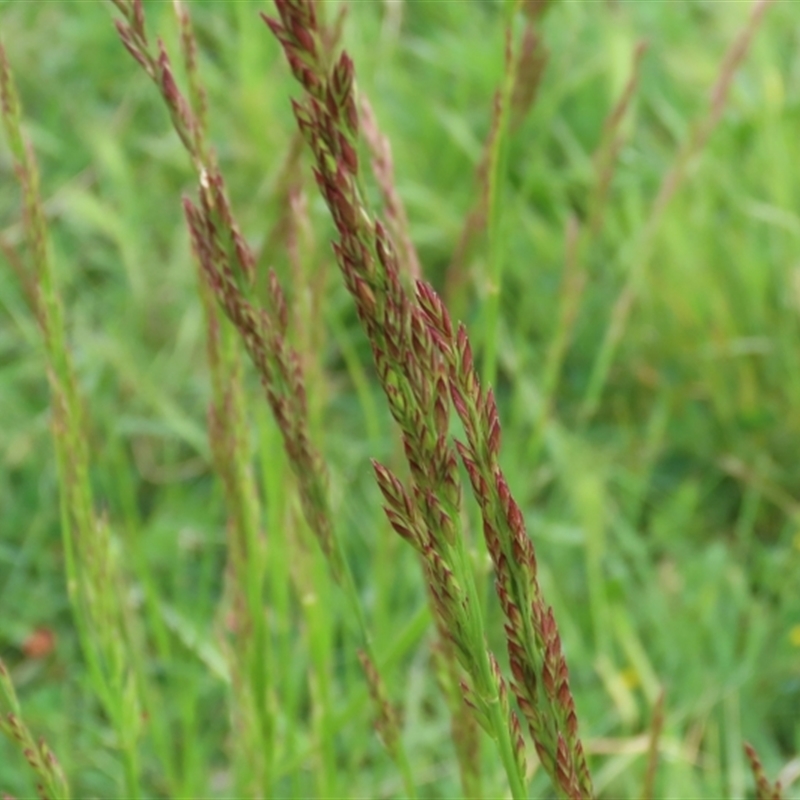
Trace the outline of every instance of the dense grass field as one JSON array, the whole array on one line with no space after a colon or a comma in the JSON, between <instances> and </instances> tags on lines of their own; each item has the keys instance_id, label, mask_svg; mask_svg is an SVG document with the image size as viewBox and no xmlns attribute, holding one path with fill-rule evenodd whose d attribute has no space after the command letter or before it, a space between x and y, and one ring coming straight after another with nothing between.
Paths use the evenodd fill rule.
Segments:
<instances>
[{"instance_id":1,"label":"dense grass field","mask_svg":"<svg viewBox=\"0 0 800 800\"><path fill-rule=\"evenodd\" d=\"M503 434L500 461L535 546L542 589L559 624L583 740L599 798L640 797L658 698L664 694L654 798L752 798L756 796L742 742L753 742L770 778L783 777L785 797L800 797L800 58L800 16L795 2L773 2L756 19L750 2L554 2L534 24L547 61L531 108L493 127L493 95L511 88L504 59L506 27L519 47L525 19L500 0L351 2L341 38L393 153L395 178L424 276L469 329L478 370L495 388ZM118 40L113 3L1 1L0 30L38 162L52 257L84 418L95 510L109 524L114 577L97 585L116 598L108 615L84 613L84 635L70 605L45 350L13 253L24 252L20 196L5 138L0 152L0 652L19 696L25 722L57 755L75 797L401 797L409 787L373 729L374 710L358 659L359 633L349 595L341 591L304 516L298 482L255 371L227 321L222 339L229 364L240 363L257 532L242 563L232 556L234 527L207 420L215 396L207 351L207 324L181 198L197 198L197 175L156 87ZM199 74L208 92L209 134L242 232L256 255L256 285L265 297L266 268L273 267L288 296L288 334L304 365L310 435L326 466L332 516L388 696L399 710L404 749L419 797L463 797L447 701L437 682L435 631L418 557L387 523L370 458L408 474L364 333L329 246L336 233L297 138L289 99L302 93L260 12L276 14L267 2L186 2L199 44ZM463 519L490 646L508 673L503 620L477 506L468 499ZM36 778L12 740L0 739L0 793L32 797ZM144 0L149 38L162 37L183 88L179 30L171 3ZM510 794L495 744L481 731L475 785L487 799ZM487 140L494 143L487 225L460 248L471 212L488 196L480 171ZM124 681L102 684L81 637L118 652ZM554 796L526 737L529 797ZM243 660L237 655L243 602L256 631ZM366 194L380 216L386 201L366 167ZM121 688L119 717L99 687ZM331 25L342 4L320 4ZM610 114L630 86L621 120Z\"/></svg>"}]
</instances>

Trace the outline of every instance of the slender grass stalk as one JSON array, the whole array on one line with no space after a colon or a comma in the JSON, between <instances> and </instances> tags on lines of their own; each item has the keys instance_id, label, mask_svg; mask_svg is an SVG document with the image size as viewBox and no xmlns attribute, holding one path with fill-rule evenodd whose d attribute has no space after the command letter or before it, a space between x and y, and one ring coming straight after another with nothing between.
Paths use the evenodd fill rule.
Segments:
<instances>
[{"instance_id":1,"label":"slender grass stalk","mask_svg":"<svg viewBox=\"0 0 800 800\"><path fill-rule=\"evenodd\" d=\"M508 154L511 137L520 126L535 102L548 55L538 31L538 22L550 6L550 0L509 0L505 3L506 15L503 76L494 94L490 129L476 173L477 199L467 216L445 277L444 293L447 305L457 316L465 310L465 290L468 271L467 257L480 237L484 235L487 264L477 277L483 302L481 317L483 381L489 385L496 383L500 314L505 255L503 210L504 206L503 186L508 168ZM519 44L515 45L515 23L519 10L525 16L525 24ZM481 560L485 558L485 542L479 541L478 548Z\"/></svg>"},{"instance_id":2,"label":"slender grass stalk","mask_svg":"<svg viewBox=\"0 0 800 800\"><path fill-rule=\"evenodd\" d=\"M783 800L784 796L780 781L773 782L772 784L766 776L763 766L755 749L750 743L744 743L744 750L751 768L755 780L756 788L756 800Z\"/></svg>"},{"instance_id":3,"label":"slender grass stalk","mask_svg":"<svg viewBox=\"0 0 800 800\"><path fill-rule=\"evenodd\" d=\"M593 157L595 168L595 179L589 203L589 227L592 237L596 237L602 227L609 192L619 154L625 140L622 131L622 124L629 111L635 97L641 77L642 62L648 48L647 42L642 40L638 42L634 50L629 77L620 96L605 119L600 143Z\"/></svg>"},{"instance_id":4,"label":"slender grass stalk","mask_svg":"<svg viewBox=\"0 0 800 800\"><path fill-rule=\"evenodd\" d=\"M407 458L413 477L411 494L390 470L375 462L376 477L387 504L387 516L399 534L411 542L424 561L427 580L441 627L453 640L460 661L472 680L465 690L481 724L496 739L514 798L524 797L524 758L517 717L509 709L505 686L496 661L486 648L481 612L457 514L460 491L455 456L447 444L447 403L445 375L420 313L403 288L392 246L383 227L373 220L362 198L356 149L359 121L353 86L353 66L345 52L336 61L329 74L320 56L318 20L312 3L281 0L276 4L281 19L264 18L282 46L294 76L308 93L302 102L293 102L295 116L314 157L316 180L340 234L334 250L348 290L354 297L359 317L370 339L379 377L392 413L401 428Z\"/></svg>"},{"instance_id":5,"label":"slender grass stalk","mask_svg":"<svg viewBox=\"0 0 800 800\"><path fill-rule=\"evenodd\" d=\"M459 767L461 786L465 797L474 798L484 797L480 764L480 730L470 707L465 703L462 695L459 666L452 641L441 633L432 646L433 668L440 690L444 696L450 711L451 738L453 742Z\"/></svg>"},{"instance_id":6,"label":"slender grass stalk","mask_svg":"<svg viewBox=\"0 0 800 800\"><path fill-rule=\"evenodd\" d=\"M417 299L447 365L449 386L454 407L464 427L467 441L456 444L482 513L484 536L495 568L497 593L507 621L506 631L510 665L514 680L512 687L543 766L561 797L593 797L592 783L578 731L578 721L569 685L568 670L552 608L547 605L539 587L535 551L526 530L522 513L513 498L498 460L501 433L499 419L492 389L483 393L475 368L466 329L461 324L456 331L441 300L429 286L419 281L417 285Z\"/></svg>"},{"instance_id":7,"label":"slender grass stalk","mask_svg":"<svg viewBox=\"0 0 800 800\"><path fill-rule=\"evenodd\" d=\"M444 295L447 306L458 312L464 304L462 296L467 276L467 259L481 234L486 233L488 238L489 273L485 278L490 313L486 313L487 335L495 329L499 310L500 287L494 283L502 274L501 221L502 211L498 189L507 168L508 139L519 127L535 102L548 55L538 32L538 22L551 4L551 0L512 0L508 5L508 20L505 31L504 70L500 86L494 94L491 125L476 172L477 199L467 215L446 274ZM514 49L513 22L518 9L527 17L518 49ZM485 368L490 368L497 355L489 353ZM488 347L494 348L495 344L487 342ZM490 309L493 302L497 309Z\"/></svg>"},{"instance_id":8,"label":"slender grass stalk","mask_svg":"<svg viewBox=\"0 0 800 800\"><path fill-rule=\"evenodd\" d=\"M23 719L22 712L8 670L4 663L0 659L0 729L13 742L18 746L37 778L36 790L41 800L69 800L71 795L68 782L57 759L43 738L35 740Z\"/></svg>"},{"instance_id":9,"label":"slender grass stalk","mask_svg":"<svg viewBox=\"0 0 800 800\"><path fill-rule=\"evenodd\" d=\"M541 391L541 400L537 409L527 450L527 458L530 464L537 464L540 455L548 424L551 420L564 361L577 317L587 280L586 272L579 261L579 257L582 228L574 217L570 217L566 224L564 270L559 294L558 319L554 334L547 348Z\"/></svg>"},{"instance_id":10,"label":"slender grass stalk","mask_svg":"<svg viewBox=\"0 0 800 800\"><path fill-rule=\"evenodd\" d=\"M395 185L393 160L389 139L379 130L374 111L366 95L359 95L361 126L363 136L371 152L371 167L383 198L384 212L391 237L398 247L397 255L402 273L412 283L422 277L419 257L410 235L407 213L403 202Z\"/></svg>"},{"instance_id":11,"label":"slender grass stalk","mask_svg":"<svg viewBox=\"0 0 800 800\"><path fill-rule=\"evenodd\" d=\"M553 610L545 605L537 582L535 552L497 461L500 429L492 391L482 394L463 325L456 336L443 304L428 285L418 280L416 299L404 291L393 247L383 226L372 217L361 188L357 150L359 126L352 60L343 52L328 73L318 56L316 23L313 4L299 0L281 0L276 3L281 20L264 18L282 45L292 72L307 93L302 101L293 101L294 115L314 157L316 180L336 225L339 239L333 245L346 286L355 300L358 315L372 347L377 371L393 417L400 427L411 476L409 488L386 467L375 462L375 472L392 526L422 557L439 624L452 641L468 679L461 685L477 719L497 744L514 798L524 796L524 758L519 722L509 706L505 681L495 658L487 648L473 571L465 552L459 513L461 494L455 455L448 442L449 395L466 429L469 444L456 443L483 514L485 538L497 572L497 589L508 623L506 627L515 691L543 764L561 797L591 797L592 790Z\"/></svg>"},{"instance_id":12,"label":"slender grass stalk","mask_svg":"<svg viewBox=\"0 0 800 800\"><path fill-rule=\"evenodd\" d=\"M326 266L323 259L316 258L316 244L313 239L313 231L309 217L306 190L302 180L303 174L298 163L295 178L286 195L287 214L284 240L293 282L297 288L292 325L297 334L297 349L302 359L303 372L309 385L315 387L313 392L309 394L309 414L310 426L316 435L324 429L322 417L328 394L323 359L325 336Z\"/></svg>"},{"instance_id":13,"label":"slender grass stalk","mask_svg":"<svg viewBox=\"0 0 800 800\"><path fill-rule=\"evenodd\" d=\"M198 260L198 281L207 323L207 355L212 378L213 400L209 410L209 432L217 470L222 478L232 531L230 551L234 609L233 637L228 648L235 699L232 709L237 742L232 749L239 777L254 772L253 783L242 781L239 790L251 796L259 792L266 798L273 793L275 738L271 645L262 606L266 579L266 550L260 528L261 508L251 464L251 453L242 379L241 358L234 330L220 319L211 287ZM196 121L196 158L205 166L214 163L213 151L208 140L208 110L206 92L199 76L197 46L189 15L183 3L173 0L180 28L181 49L188 82L190 106ZM236 676L237 667L243 674Z\"/></svg>"},{"instance_id":14,"label":"slender grass stalk","mask_svg":"<svg viewBox=\"0 0 800 800\"><path fill-rule=\"evenodd\" d=\"M656 235L670 202L684 182L688 166L707 144L723 113L734 76L745 58L767 10L776 0L754 0L748 20L723 57L716 82L712 88L706 114L693 125L689 135L680 147L670 168L664 175L645 224L639 235L625 283L618 295L611 312L608 326L594 362L581 408L581 418L587 421L596 411L619 345L651 258Z\"/></svg>"},{"instance_id":15,"label":"slender grass stalk","mask_svg":"<svg viewBox=\"0 0 800 800\"><path fill-rule=\"evenodd\" d=\"M655 800L655 784L658 765L659 751L659 745L663 729L665 716L664 707L664 700L665 696L663 688L657 699L653 709L648 742L647 758L642 791L640 796L641 800Z\"/></svg>"},{"instance_id":16,"label":"slender grass stalk","mask_svg":"<svg viewBox=\"0 0 800 800\"><path fill-rule=\"evenodd\" d=\"M362 604L337 531L318 436L326 394L320 352L324 290L304 239L306 179L300 174L303 145L312 152L315 179L336 226L335 257L373 352L380 384L399 429L406 459L401 475L373 461L388 520L398 535L412 546L421 564L439 639L433 645L434 672L452 714L451 731L465 796L482 794L478 723L495 743L513 797L527 797L524 722L557 797L587 798L643 752L646 736L610 742L619 758L592 784L558 629L540 588L536 553L500 465L500 422L491 384L497 373L496 333L503 271L503 178L511 133L534 96L544 59L535 29L528 24L515 57L510 22L506 34L506 66L482 166L479 212L464 231L488 237L487 325L479 330L480 365L464 329L424 281L394 177L390 150L365 99L356 96L354 67L347 53L335 54L342 17L328 30L315 0L276 0L279 20L266 18L305 94L293 107L299 127L277 184L285 209L257 256L241 234L208 133L208 104L200 76L197 45L185 4L174 0L186 81L182 92L165 45L147 41L143 0L111 0L123 15L121 40L157 86L199 179L199 198L184 203L207 325L206 345L212 385L207 430L228 513L228 565L218 623L228 663L214 673L231 684L233 793L244 796L275 796L287 788L335 796L357 757L338 749L343 729L371 701L376 730L410 797L419 781L406 755L400 715L390 698L383 675L420 640L429 621L426 607L397 631L389 655L376 660ZM128 584L111 527L98 511L89 476L88 422L71 359L32 148L22 133L22 115L4 50L0 47L0 112L22 192L24 223L0 238L0 250L16 273L42 334L50 388L67 588L92 687L117 747L126 797L145 792L139 744L146 719L169 776L152 780L157 792L175 795L202 782L205 748L193 740L204 708L188 690L177 699L179 724L171 730L174 713L157 713L161 690L146 678L150 657L128 605ZM755 0L750 22L724 60L707 115L699 120L664 178L634 252L581 413L586 421L597 412L619 342L626 331L667 208L718 124L733 77L771 0ZM585 252L601 232L620 144L620 124L636 92L643 49L637 47L629 83L608 119L596 160L587 226L568 220L564 277L557 327L545 360L542 403L529 448L537 458L551 419L586 275ZM706 747L715 791L744 794L746 776L738 749L743 681L759 638L750 638L731 693L720 688L685 705L685 713L700 718L676 752L683 763L674 774L692 781L700 746ZM575 482L587 527L590 607L600 677L623 685L608 657L613 609L603 579L600 478ZM477 561L468 549L458 457L472 487L505 621L510 679L490 649ZM69 797L69 785L53 755L26 727L6 666L0 660L0 728L15 742L35 772L41 798ZM260 430L264 504L255 486L243 379L242 341L254 362L275 421ZM177 613L169 621L141 551L134 554L154 623L155 662L176 655L176 641L193 647ZM310 732L300 731L305 676L287 678L293 617L290 582L304 606L303 648L310 655ZM350 685L355 658L337 665L337 591L342 592L359 639L357 657L366 681L337 704L336 687ZM796 509L790 495L750 475L751 491L736 523L740 538L753 534L762 501L778 499L782 511ZM797 757L771 782L753 747L745 747L759 800L781 800L797 775ZM286 246L296 285L311 291L291 308L273 270L258 267L275 245ZM663 715L663 695L655 705L644 767L642 798L653 797ZM368 146L387 221L385 228L367 202L363 143ZM615 632L650 700L655 678L639 668L638 639ZM321 549L313 558L294 558L294 531L310 527ZM549 0L508 0L506 8L535 18ZM293 473L305 523L287 488L281 443ZM128 491L128 529L139 529L138 498ZM734 477L747 471L731 456L720 463ZM465 434L453 441L451 404ZM737 653L722 647L722 671ZM720 596L712 583L699 602ZM636 510L647 499L637 487ZM301 689L282 694L283 681Z\"/></svg>"},{"instance_id":17,"label":"slender grass stalk","mask_svg":"<svg viewBox=\"0 0 800 800\"><path fill-rule=\"evenodd\" d=\"M384 211L390 235L398 249L396 254L401 279L406 289L413 289L414 282L422 277L418 254L412 240L404 204L395 185L391 148L389 141L380 131L371 105L366 95L359 95L360 115L360 129L371 153L371 166L374 177L381 191ZM450 711L451 735L457 758L462 789L466 797L477 798L482 797L480 768L480 740L477 722L465 704L460 690L459 675L460 671L455 651L444 630L438 625L439 638L432 646L434 666L438 684Z\"/></svg>"},{"instance_id":18,"label":"slender grass stalk","mask_svg":"<svg viewBox=\"0 0 800 800\"><path fill-rule=\"evenodd\" d=\"M112 0L125 16L126 23L116 23L122 42L159 87L178 134L192 158L200 178L200 206L185 198L184 207L195 253L207 283L221 308L235 327L262 380L267 399L280 430L289 461L298 482L303 513L327 560L331 576L343 591L362 643L363 662L373 665L366 676L371 687L380 676L359 594L334 527L323 460L311 442L306 391L301 356L287 343L288 307L275 271L269 270L264 307L256 306L252 291L255 280L255 257L240 232L227 197L224 181L206 139L204 117L206 112L205 99L196 72L195 44L187 21L181 25L187 71L196 76L190 80L190 103L177 88L167 51L160 42L158 57L150 53L141 0ZM390 753L402 773L407 796L415 797L414 779L399 735L393 735ZM320 37L321 53L339 39L336 27ZM384 713L379 704L378 719Z\"/></svg>"},{"instance_id":19,"label":"slender grass stalk","mask_svg":"<svg viewBox=\"0 0 800 800\"><path fill-rule=\"evenodd\" d=\"M600 142L594 154L595 176L588 205L589 224L581 225L573 216L568 220L565 241L565 258L556 329L547 350L541 394L542 399L538 409L527 451L529 462L535 464L538 460L547 426L551 418L565 358L587 280L586 255L601 233L608 196L618 158L624 139L621 128L635 96L641 75L642 61L647 49L646 42L640 41L634 50L630 76L620 96L605 120Z\"/></svg>"},{"instance_id":20,"label":"slender grass stalk","mask_svg":"<svg viewBox=\"0 0 800 800\"><path fill-rule=\"evenodd\" d=\"M482 313L483 323L482 346L483 350L482 379L488 385L493 385L496 380L498 331L504 264L504 252L502 228L504 205L502 195L508 165L509 131L512 98L515 84L517 58L513 46L513 18L518 2L512 2L510 19L506 27L504 78L495 96L495 111L493 119L493 129L489 139L486 175L487 210L488 269L485 278L485 299Z\"/></svg>"},{"instance_id":21,"label":"slender grass stalk","mask_svg":"<svg viewBox=\"0 0 800 800\"><path fill-rule=\"evenodd\" d=\"M266 555L260 527L261 509L252 469L242 382L241 360L234 330L221 320L212 289L198 260L198 284L206 322L206 347L212 387L212 400L208 413L208 429L215 467L221 478L229 520L229 581L232 591L231 641L226 647L231 675L233 726L238 739L233 751L237 787L241 794L271 796L274 751L274 711L271 698L270 642L261 605L265 584ZM176 85L170 61L162 42L154 53L146 31L143 5L137 0L113 0L126 21L117 20L117 28L122 42L160 90L175 128L198 173L215 168L216 159L208 140L208 109L205 89L199 76L197 46L188 11L179 0L173 2L180 33L180 44L188 86L188 99L184 99Z\"/></svg>"},{"instance_id":22,"label":"slender grass stalk","mask_svg":"<svg viewBox=\"0 0 800 800\"><path fill-rule=\"evenodd\" d=\"M127 583L118 562L107 520L96 512L89 474L89 456L82 404L66 339L62 307L49 251L49 243L34 151L23 133L21 108L4 48L0 44L0 113L22 193L24 233L28 251L18 259L28 274L24 286L34 301L33 310L41 332L46 356L53 419L52 426L60 489L60 511L68 594L93 687L113 727L121 755L126 795L132 799L140 796L140 774L138 745L141 729L140 689L144 680L131 638L130 622L123 600Z\"/></svg>"}]
</instances>

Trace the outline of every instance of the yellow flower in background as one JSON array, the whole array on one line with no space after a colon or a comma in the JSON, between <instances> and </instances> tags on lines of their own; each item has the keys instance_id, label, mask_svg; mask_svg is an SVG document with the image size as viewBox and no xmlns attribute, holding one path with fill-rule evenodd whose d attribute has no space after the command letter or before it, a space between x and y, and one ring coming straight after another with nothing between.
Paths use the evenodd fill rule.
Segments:
<instances>
[{"instance_id":1,"label":"yellow flower in background","mask_svg":"<svg viewBox=\"0 0 800 800\"><path fill-rule=\"evenodd\" d=\"M622 671L621 675L623 682L628 689L636 688L641 683L638 671L633 667L628 667Z\"/></svg>"},{"instance_id":2,"label":"yellow flower in background","mask_svg":"<svg viewBox=\"0 0 800 800\"><path fill-rule=\"evenodd\" d=\"M789 633L789 637L791 644L795 647L800 647L800 624L796 624L790 629Z\"/></svg>"}]
</instances>

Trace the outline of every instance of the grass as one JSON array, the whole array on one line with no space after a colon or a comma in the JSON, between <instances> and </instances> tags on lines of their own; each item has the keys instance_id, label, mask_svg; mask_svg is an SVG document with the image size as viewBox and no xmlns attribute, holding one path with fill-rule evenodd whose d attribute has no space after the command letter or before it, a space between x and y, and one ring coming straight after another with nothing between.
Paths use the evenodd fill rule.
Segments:
<instances>
[{"instance_id":1,"label":"grass","mask_svg":"<svg viewBox=\"0 0 800 800\"><path fill-rule=\"evenodd\" d=\"M541 590L555 610L596 793L601 797L637 797L652 780L652 797L748 797L756 791L743 741L752 741L770 779L797 780L800 702L800 524L797 485L800 325L798 184L792 173L800 101L793 4L772 3L755 31L747 4L564 2L534 23L550 54L534 103L521 122L514 117L503 33L512 9L501 2L354 4L342 25L342 40L392 150L395 180L423 272L472 334L477 368L493 384L504 435L500 462L535 546ZM295 464L235 333L199 286L181 205L182 194L197 199L197 166L177 136L158 90L118 42L109 5L0 3L3 39L37 158L54 271L88 444L92 515L108 522L117 602L97 607L67 596L70 548L65 548L46 379L48 358L29 302L13 269L0 268L0 508L0 654L16 687L25 724L56 755L74 796L403 796L460 797L464 784L488 797L508 794L515 768L483 734L463 740L470 718L452 717L458 677L439 650L418 557L387 525L369 459L408 475L370 354L328 243L337 235L311 179L307 153L294 169L291 98L301 96L275 39L257 17L267 3L188 3L199 46L198 76L208 91L208 131L238 224L254 253L256 279L245 298L261 306L274 301L264 277L271 265L287 295L287 346L300 352L308 397L306 427L320 459L335 544L325 557ZM472 575L488 642L508 676L505 637L477 507L466 505L464 565ZM719 121L694 151L727 50L749 26L755 34L733 76ZM180 87L188 86L178 26L170 4L145 3L151 45L162 35ZM22 755L5 739L0 742L0 792L29 797L35 785ZM0 199L0 239L7 253L21 247L20 196L9 190ZM553 791L526 738L526 793L535 798ZM453 257L482 192L489 198L484 219L455 267ZM629 82L637 44L648 43L617 126L605 123ZM383 185L367 175L368 151L361 149L366 201L379 211L387 201ZM653 224L655 198L677 162L684 178ZM76 582L80 593L109 580L109 565ZM0 170L12 186L11 154L3 149ZM650 737L664 689L661 736ZM216 357L207 344L215 324L220 332ZM607 191L597 170L614 164ZM333 565L340 550L349 578ZM331 25L340 5L325 3ZM660 753L653 778L648 752Z\"/></svg>"}]
</instances>

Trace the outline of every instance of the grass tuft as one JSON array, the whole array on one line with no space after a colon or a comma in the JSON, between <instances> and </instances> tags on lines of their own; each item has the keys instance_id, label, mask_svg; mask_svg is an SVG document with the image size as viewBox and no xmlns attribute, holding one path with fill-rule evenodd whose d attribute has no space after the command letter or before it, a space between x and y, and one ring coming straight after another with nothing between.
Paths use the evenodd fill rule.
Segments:
<instances>
[{"instance_id":1,"label":"grass tuft","mask_svg":"<svg viewBox=\"0 0 800 800\"><path fill-rule=\"evenodd\" d=\"M789 797L798 780L798 507L798 189L792 175L798 102L791 4L595 3L505 0L476 3L345 3L278 0L260 16L251 3L114 0L72 14L67 4L5 3L0 58L1 172L9 189L0 202L0 458L0 784L1 796L82 797Z\"/></svg>"}]
</instances>

